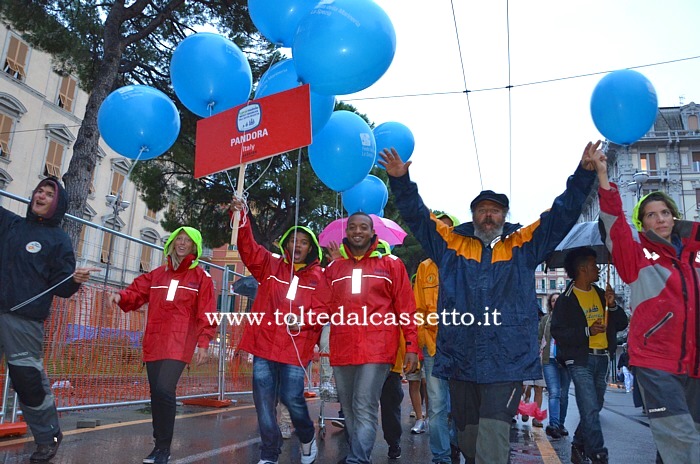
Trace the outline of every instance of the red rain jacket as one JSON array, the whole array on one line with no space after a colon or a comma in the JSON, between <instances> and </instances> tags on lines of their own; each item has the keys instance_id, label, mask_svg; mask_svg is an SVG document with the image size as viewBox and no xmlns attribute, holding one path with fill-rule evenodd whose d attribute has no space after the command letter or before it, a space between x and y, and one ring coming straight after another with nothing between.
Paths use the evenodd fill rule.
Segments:
<instances>
[{"instance_id":1,"label":"red rain jacket","mask_svg":"<svg viewBox=\"0 0 700 464\"><path fill-rule=\"evenodd\" d=\"M196 345L206 350L216 331L216 327L211 325L205 313L217 311L212 280L208 273L200 267L189 268L196 256L188 255L181 263L177 270L172 270L169 256L167 265L161 266L150 272L137 277L130 286L119 292L121 298L119 307L126 312L136 310L148 302L147 324L143 340L143 361L155 361L165 359L172 359L190 363ZM172 294L172 301L167 301L169 290Z\"/></svg>"},{"instance_id":2,"label":"red rain jacket","mask_svg":"<svg viewBox=\"0 0 700 464\"><path fill-rule=\"evenodd\" d=\"M326 267L325 274L332 291L330 346L330 362L332 366L355 365L370 363L395 364L401 328L406 340L406 352L418 354L418 348L415 318L416 307L413 293L404 263L395 256L388 254L384 255L376 250L377 243L376 239L365 255L359 260L353 257L336 259ZM354 280L356 289L359 282L359 293L352 293Z\"/></svg>"},{"instance_id":3,"label":"red rain jacket","mask_svg":"<svg viewBox=\"0 0 700 464\"><path fill-rule=\"evenodd\" d=\"M318 343L323 324L318 324L316 317L321 313L326 313L330 294L318 258L297 271L293 271L291 260L278 254L272 253L257 243L254 239L249 220L242 225L238 233L238 250L244 264L258 282L259 286L251 311L258 316L262 315L261 324L255 323L246 325L238 348L256 356L272 361L286 364L306 366L313 358L314 346ZM282 315L274 316L277 309L280 314L293 313L306 324L299 330L288 330ZM290 301L287 297L293 275L299 278L294 300ZM311 310L315 316L308 317Z\"/></svg>"},{"instance_id":4,"label":"red rain jacket","mask_svg":"<svg viewBox=\"0 0 700 464\"><path fill-rule=\"evenodd\" d=\"M625 218L618 190L614 186L609 190L599 189L601 216L608 237L606 243L612 255L612 259L622 280L630 285L632 317L629 325L628 346L631 365L660 370L676 374L685 374L696 378L700 377L699 337L700 331L700 243L700 222L677 221L672 232L682 240L683 248L679 258L673 246L651 232L634 234Z\"/></svg>"}]
</instances>

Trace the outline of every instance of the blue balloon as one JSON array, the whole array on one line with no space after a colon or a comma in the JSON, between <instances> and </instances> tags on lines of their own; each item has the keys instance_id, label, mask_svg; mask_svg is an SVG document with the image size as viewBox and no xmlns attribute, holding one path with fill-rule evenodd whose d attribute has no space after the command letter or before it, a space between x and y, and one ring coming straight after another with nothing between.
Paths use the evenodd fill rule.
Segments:
<instances>
[{"instance_id":1,"label":"blue balloon","mask_svg":"<svg viewBox=\"0 0 700 464\"><path fill-rule=\"evenodd\" d=\"M292 59L288 59L272 65L269 70L264 73L259 82L255 94L255 98L261 98L273 94L288 90L300 85ZM322 95L312 91L310 93L310 101L312 124L312 134L318 133L325 125L329 119L335 107L335 96L331 95Z\"/></svg>"},{"instance_id":2,"label":"blue balloon","mask_svg":"<svg viewBox=\"0 0 700 464\"><path fill-rule=\"evenodd\" d=\"M168 150L175 142L180 132L180 118L176 106L166 94L152 87L141 85L130 85L115 90L105 99L100 107L97 120L98 128L103 139L111 149L124 156L131 159L147 160L159 156Z\"/></svg>"},{"instance_id":3,"label":"blue balloon","mask_svg":"<svg viewBox=\"0 0 700 464\"><path fill-rule=\"evenodd\" d=\"M369 214L374 214L378 215L383 212L383 208L385 204L385 197L388 198L388 191L386 186L383 181L379 178L370 174L358 184L343 193L343 205L349 215L359 211Z\"/></svg>"},{"instance_id":4,"label":"blue balloon","mask_svg":"<svg viewBox=\"0 0 700 464\"><path fill-rule=\"evenodd\" d=\"M271 43L286 47L291 47L298 24L302 17L309 13L318 2L318 0L276 0L273 2L269 0L248 0L248 8L251 19L256 27Z\"/></svg>"},{"instance_id":5,"label":"blue balloon","mask_svg":"<svg viewBox=\"0 0 700 464\"><path fill-rule=\"evenodd\" d=\"M602 135L613 142L622 145L627 145L635 142L647 133L654 123L658 109L658 102L656 92L650 81L640 73L632 70L620 70L611 73L601 79L594 89L591 99L591 113L595 125Z\"/></svg>"},{"instance_id":6,"label":"blue balloon","mask_svg":"<svg viewBox=\"0 0 700 464\"><path fill-rule=\"evenodd\" d=\"M365 121L355 113L347 111L335 111L324 128L314 138L313 142L308 149L309 157L313 170L322 182L332 190L340 192L347 190L362 181L371 170L376 150L374 137L371 130Z\"/></svg>"},{"instance_id":7,"label":"blue balloon","mask_svg":"<svg viewBox=\"0 0 700 464\"><path fill-rule=\"evenodd\" d=\"M175 93L183 104L191 111L201 117L208 117L244 103L249 99L252 87L252 72L246 56L233 42L220 35L211 33L197 33L188 37L179 44L173 54L170 65L170 76Z\"/></svg>"},{"instance_id":8,"label":"blue balloon","mask_svg":"<svg viewBox=\"0 0 700 464\"><path fill-rule=\"evenodd\" d=\"M374 128L373 132L375 137L378 154L385 149L395 148L401 160L405 162L409 160L414 150L415 144L414 136L409 128L403 124L398 122L386 122ZM378 168L384 169L385 168L377 163Z\"/></svg>"},{"instance_id":9,"label":"blue balloon","mask_svg":"<svg viewBox=\"0 0 700 464\"><path fill-rule=\"evenodd\" d=\"M292 52L297 72L302 82L311 84L315 92L328 95L347 95L367 88L379 79L389 67L394 57L396 45L396 38L393 26L388 16L383 9L371 0L335 0L331 2L321 2L306 16L299 23L292 47Z\"/></svg>"}]
</instances>

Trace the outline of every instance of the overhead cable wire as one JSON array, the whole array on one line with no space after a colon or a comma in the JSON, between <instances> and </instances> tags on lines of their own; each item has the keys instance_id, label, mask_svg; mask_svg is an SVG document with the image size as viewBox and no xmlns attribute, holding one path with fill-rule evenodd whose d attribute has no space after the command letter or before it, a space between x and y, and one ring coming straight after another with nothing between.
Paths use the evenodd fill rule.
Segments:
<instances>
[{"instance_id":1,"label":"overhead cable wire","mask_svg":"<svg viewBox=\"0 0 700 464\"><path fill-rule=\"evenodd\" d=\"M617 70L615 70L607 70L543 80L519 84L510 84L506 86L489 87L478 89L470 89L455 91L430 92L383 96L369 97L361 97L343 100L347 102L397 98L460 94L465 93L483 92L516 88L535 85L538 85L599 75L606 74ZM677 63L680 62L700 59L700 55L673 60L670 60L648 64L629 67L623 69L638 69Z\"/></svg>"},{"instance_id":2,"label":"overhead cable wire","mask_svg":"<svg viewBox=\"0 0 700 464\"><path fill-rule=\"evenodd\" d=\"M479 155L475 132L474 128L474 124L469 95L467 88L465 68L461 49L461 45L459 35L454 7L454 1L451 0L451 6L458 50L463 79L464 92L467 99L467 104L471 129L475 152L478 172L481 186L481 190L483 190L483 179L481 171Z\"/></svg>"}]
</instances>

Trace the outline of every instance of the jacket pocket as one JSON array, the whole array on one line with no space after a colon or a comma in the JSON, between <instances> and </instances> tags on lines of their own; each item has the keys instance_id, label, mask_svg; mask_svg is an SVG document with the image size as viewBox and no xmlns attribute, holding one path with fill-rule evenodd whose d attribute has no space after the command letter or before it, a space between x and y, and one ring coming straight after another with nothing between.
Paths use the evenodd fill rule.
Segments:
<instances>
[{"instance_id":1,"label":"jacket pocket","mask_svg":"<svg viewBox=\"0 0 700 464\"><path fill-rule=\"evenodd\" d=\"M659 330L673 317L673 313L669 311L660 321L655 324L648 330L644 334L644 344L646 345L649 338L653 335Z\"/></svg>"}]
</instances>

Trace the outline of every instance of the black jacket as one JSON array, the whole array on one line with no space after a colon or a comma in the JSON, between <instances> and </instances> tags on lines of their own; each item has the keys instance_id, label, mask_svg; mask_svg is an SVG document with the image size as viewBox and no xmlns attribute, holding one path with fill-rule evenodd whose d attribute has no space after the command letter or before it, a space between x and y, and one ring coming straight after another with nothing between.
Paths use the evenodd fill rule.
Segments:
<instances>
[{"instance_id":1,"label":"black jacket","mask_svg":"<svg viewBox=\"0 0 700 464\"><path fill-rule=\"evenodd\" d=\"M558 299L551 323L551 334L557 344L557 360L563 365L572 364L582 366L586 366L588 362L589 344L588 323L585 315L573 291L573 282ZM623 309L618 306L616 310L608 310L608 323L606 332L609 350L614 357L617 345L616 340L617 332L625 329L628 324L628 318ZM597 286L593 285L604 305L605 303L605 292Z\"/></svg>"},{"instance_id":2,"label":"black jacket","mask_svg":"<svg viewBox=\"0 0 700 464\"><path fill-rule=\"evenodd\" d=\"M31 212L31 202L24 218L0 207L0 312L5 313L10 311L13 307L34 297L73 274L76 264L72 245L68 236L59 226L67 209L67 200L65 192L57 180L49 178L41 181L39 185L50 182L54 185L56 192L52 214L44 219ZM55 289L21 308L16 309L13 313L34 320L44 320L49 316L53 295L68 298L81 287L70 278Z\"/></svg>"}]
</instances>

